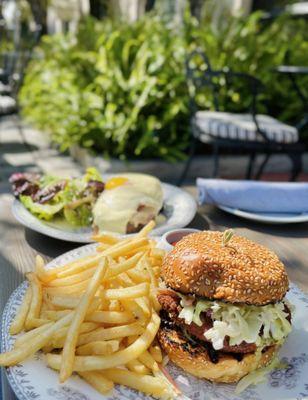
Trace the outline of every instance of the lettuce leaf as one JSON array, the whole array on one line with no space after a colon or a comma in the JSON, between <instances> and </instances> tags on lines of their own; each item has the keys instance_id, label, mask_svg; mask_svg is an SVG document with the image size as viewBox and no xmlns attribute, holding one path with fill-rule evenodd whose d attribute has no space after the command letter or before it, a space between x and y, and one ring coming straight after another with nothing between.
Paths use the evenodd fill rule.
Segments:
<instances>
[{"instance_id":1,"label":"lettuce leaf","mask_svg":"<svg viewBox=\"0 0 308 400\"><path fill-rule=\"evenodd\" d=\"M84 176L85 181L88 182L92 180L95 181L103 182L102 177L99 171L94 167L88 167Z\"/></svg>"},{"instance_id":2,"label":"lettuce leaf","mask_svg":"<svg viewBox=\"0 0 308 400\"><path fill-rule=\"evenodd\" d=\"M78 207L73 209L66 207L64 209L64 216L68 223L74 226L78 227L89 226L91 223L92 217L92 213L91 209L88 205L84 204L83 204Z\"/></svg>"},{"instance_id":3,"label":"lettuce leaf","mask_svg":"<svg viewBox=\"0 0 308 400\"><path fill-rule=\"evenodd\" d=\"M200 317L200 314L210 309L211 309L212 303L213 302L200 300L197 303L194 310L193 321L196 325L201 326L202 326L203 323Z\"/></svg>"},{"instance_id":4,"label":"lettuce leaf","mask_svg":"<svg viewBox=\"0 0 308 400\"><path fill-rule=\"evenodd\" d=\"M62 180L64 179L56 176L50 175L42 175L40 179L40 188L44 188L45 187L56 183L60 181L64 181Z\"/></svg>"},{"instance_id":5,"label":"lettuce leaf","mask_svg":"<svg viewBox=\"0 0 308 400\"><path fill-rule=\"evenodd\" d=\"M89 198L91 194L94 203L96 193L91 192L88 188L89 182L94 181L102 182L102 176L96 168L92 167L87 169L85 174L81 177L70 179L65 179L66 183L64 187L56 193L52 199L42 204L38 202L34 202L30 196L20 196L20 200L29 211L41 219L50 220L57 214L63 210L63 214L68 223L75 227L88 226L92 223L92 213L90 201L85 202L88 204L81 204L77 207L66 207L73 203ZM60 181L63 181L63 178L58 177L51 175L43 175L40 179L40 189L46 188L50 185L53 185Z\"/></svg>"},{"instance_id":6,"label":"lettuce leaf","mask_svg":"<svg viewBox=\"0 0 308 400\"><path fill-rule=\"evenodd\" d=\"M30 212L36 216L41 219L47 220L51 220L55 215L61 211L62 211L64 204L60 202L56 204L42 204L34 202L30 196L20 195L19 199L22 203Z\"/></svg>"}]
</instances>

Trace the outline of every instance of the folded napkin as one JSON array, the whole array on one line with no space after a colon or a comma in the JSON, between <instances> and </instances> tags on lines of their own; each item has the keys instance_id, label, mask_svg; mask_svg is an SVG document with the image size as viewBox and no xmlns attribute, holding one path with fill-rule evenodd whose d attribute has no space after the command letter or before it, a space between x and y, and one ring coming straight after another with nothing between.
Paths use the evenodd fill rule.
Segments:
<instances>
[{"instance_id":1,"label":"folded napkin","mask_svg":"<svg viewBox=\"0 0 308 400\"><path fill-rule=\"evenodd\" d=\"M225 206L251 212L270 213L303 213L308 212L308 183L282 182L263 182L244 180L203 179L198 177L197 182L200 204L211 204Z\"/></svg>"}]
</instances>

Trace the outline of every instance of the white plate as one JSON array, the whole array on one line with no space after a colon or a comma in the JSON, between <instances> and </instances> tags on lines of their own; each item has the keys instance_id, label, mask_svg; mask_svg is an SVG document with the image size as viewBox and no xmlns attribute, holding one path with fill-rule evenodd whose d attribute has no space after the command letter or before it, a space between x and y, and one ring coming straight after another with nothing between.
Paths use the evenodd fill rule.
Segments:
<instances>
[{"instance_id":1,"label":"white plate","mask_svg":"<svg viewBox=\"0 0 308 400\"><path fill-rule=\"evenodd\" d=\"M162 183L164 202L163 214L166 216L166 220L163 224L159 225L152 231L152 235L161 235L170 230L187 226L191 222L195 215L197 210L196 202L190 194L175 186L166 183ZM74 242L86 243L92 242L92 230L90 227L86 228L74 228L57 222L49 221L44 221L37 218L26 209L20 201L14 200L12 207L12 211L16 219L25 226L33 230L43 234L57 239Z\"/></svg>"},{"instance_id":2,"label":"white plate","mask_svg":"<svg viewBox=\"0 0 308 400\"><path fill-rule=\"evenodd\" d=\"M234 394L234 384L215 384L192 377L173 365L168 364L168 369L176 382L188 399L201 400L299 400L308 399L308 303L308 297L293 284L287 297L295 305L296 311L292 317L293 325L293 330L280 352L280 356L286 368L274 371L269 375L269 379L265 383L246 389L239 397ZM108 399L119 400L139 400L149 398L133 390L117 385L110 395L104 396L97 392L85 382L75 376L71 378L63 385L59 384L57 373L47 367L42 353L37 353L36 355L17 365L6 369L9 381L15 393L20 400L104 400ZM2 351L7 351L12 348L16 337L9 336L9 327L23 298L27 285L25 281L12 294L4 310L2 321L2 336L1 341ZM48 268L63 265L78 258L91 254L95 249L96 243L78 248L59 257L48 264Z\"/></svg>"},{"instance_id":3,"label":"white plate","mask_svg":"<svg viewBox=\"0 0 308 400\"><path fill-rule=\"evenodd\" d=\"M218 208L222 210L237 216L254 221L261 222L269 224L282 224L299 223L308 222L308 213L301 213L297 214L287 213L255 213L244 211L234 208L225 206L217 205Z\"/></svg>"}]
</instances>

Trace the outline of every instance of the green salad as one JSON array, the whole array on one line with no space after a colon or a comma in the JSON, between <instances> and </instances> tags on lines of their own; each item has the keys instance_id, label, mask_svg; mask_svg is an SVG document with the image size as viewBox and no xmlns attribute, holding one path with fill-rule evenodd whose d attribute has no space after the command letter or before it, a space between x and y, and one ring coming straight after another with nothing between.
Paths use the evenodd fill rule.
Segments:
<instances>
[{"instance_id":1,"label":"green salad","mask_svg":"<svg viewBox=\"0 0 308 400\"><path fill-rule=\"evenodd\" d=\"M75 178L63 178L51 175L42 175L34 173L14 173L9 180L12 185L13 193L30 212L40 219L49 221L58 217L62 218L72 226L79 227L90 226L92 223L92 209L98 197L104 189L104 184L101 175L95 168L92 167L87 169L85 174L81 177Z\"/></svg>"}]
</instances>

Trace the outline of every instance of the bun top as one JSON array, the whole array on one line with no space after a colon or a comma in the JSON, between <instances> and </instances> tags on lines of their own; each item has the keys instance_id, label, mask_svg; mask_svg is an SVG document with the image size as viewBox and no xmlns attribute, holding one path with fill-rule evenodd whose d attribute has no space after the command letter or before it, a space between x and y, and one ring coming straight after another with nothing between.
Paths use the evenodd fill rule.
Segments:
<instances>
[{"instance_id":1,"label":"bun top","mask_svg":"<svg viewBox=\"0 0 308 400\"><path fill-rule=\"evenodd\" d=\"M234 303L244 303L254 305L263 305L281 300L287 292L289 284L287 275L284 266L274 252L241 236L235 235L224 245L222 232L208 231L187 235L176 244L172 251L168 253L164 259L162 267L162 276L166 284L173 289L185 294L193 294L212 299L222 300Z\"/></svg>"}]
</instances>

